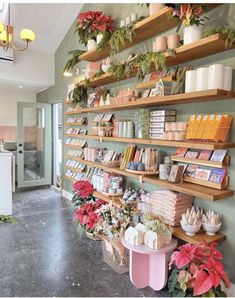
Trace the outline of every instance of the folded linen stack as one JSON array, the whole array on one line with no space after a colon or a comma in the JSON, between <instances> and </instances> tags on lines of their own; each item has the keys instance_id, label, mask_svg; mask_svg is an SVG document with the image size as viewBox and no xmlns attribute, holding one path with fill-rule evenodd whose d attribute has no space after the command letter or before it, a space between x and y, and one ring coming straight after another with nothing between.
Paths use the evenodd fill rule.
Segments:
<instances>
[{"instance_id":1,"label":"folded linen stack","mask_svg":"<svg viewBox=\"0 0 235 298\"><path fill-rule=\"evenodd\" d=\"M154 215L161 217L161 218L164 222L164 223L168 224L172 226L176 226L180 225L180 221L182 216L182 214L186 212L187 208L190 208L192 205L192 201L193 197L189 195L184 194L175 192L168 190L156 190L151 194L150 203L152 206L151 210Z\"/></svg>"}]
</instances>

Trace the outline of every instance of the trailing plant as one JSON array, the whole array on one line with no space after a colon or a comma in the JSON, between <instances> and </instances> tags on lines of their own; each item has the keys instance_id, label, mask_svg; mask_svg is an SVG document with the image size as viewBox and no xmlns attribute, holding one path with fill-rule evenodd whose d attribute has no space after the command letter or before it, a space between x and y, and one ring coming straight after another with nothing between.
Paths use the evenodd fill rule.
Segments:
<instances>
[{"instance_id":1,"label":"trailing plant","mask_svg":"<svg viewBox=\"0 0 235 298\"><path fill-rule=\"evenodd\" d=\"M221 25L217 26L214 26L207 29L204 33L204 37L208 37L215 34L220 34L225 40L225 44L226 48L228 48L232 47L235 42L235 29L229 26Z\"/></svg>"},{"instance_id":2,"label":"trailing plant","mask_svg":"<svg viewBox=\"0 0 235 298\"><path fill-rule=\"evenodd\" d=\"M78 50L72 50L67 53L69 54L67 55L72 56L67 62L65 66L64 67L63 72L69 71L73 69L73 67L81 61L79 57L81 57L79 56L85 52L86 51Z\"/></svg>"},{"instance_id":3,"label":"trailing plant","mask_svg":"<svg viewBox=\"0 0 235 298\"><path fill-rule=\"evenodd\" d=\"M214 242L210 244L204 243L197 246L188 243L179 247L178 250L173 253L171 257L170 268L174 263L168 282L168 291L173 294L174 297L188 297L192 296L215 297L227 296L221 289L221 282L224 283L226 288L230 288L230 282L222 263L223 256L221 252L216 249L217 243Z\"/></svg>"},{"instance_id":4,"label":"trailing plant","mask_svg":"<svg viewBox=\"0 0 235 298\"><path fill-rule=\"evenodd\" d=\"M112 66L109 68L109 72L113 74L111 75L113 75L118 79L120 79L124 75L126 67L126 63L125 62L121 62L117 64Z\"/></svg>"},{"instance_id":5,"label":"trailing plant","mask_svg":"<svg viewBox=\"0 0 235 298\"><path fill-rule=\"evenodd\" d=\"M109 41L110 47L111 47L111 51L110 54L112 55L116 54L119 51L121 44L123 47L126 41L130 41L131 42L133 37L135 34L133 28L133 24L130 25L121 27L116 30L112 35Z\"/></svg>"},{"instance_id":6,"label":"trailing plant","mask_svg":"<svg viewBox=\"0 0 235 298\"><path fill-rule=\"evenodd\" d=\"M8 215L0 215L0 223L4 223L9 222L15 224L16 222L16 221L15 217Z\"/></svg>"},{"instance_id":7,"label":"trailing plant","mask_svg":"<svg viewBox=\"0 0 235 298\"><path fill-rule=\"evenodd\" d=\"M95 74L93 78L93 79L97 79L105 73L101 70Z\"/></svg>"},{"instance_id":8,"label":"trailing plant","mask_svg":"<svg viewBox=\"0 0 235 298\"><path fill-rule=\"evenodd\" d=\"M71 99L72 99L72 104L78 104L81 108L86 107L88 97L89 93L89 88L87 86L83 85L76 85L76 86L73 90L72 89L68 95L68 98Z\"/></svg>"}]
</instances>

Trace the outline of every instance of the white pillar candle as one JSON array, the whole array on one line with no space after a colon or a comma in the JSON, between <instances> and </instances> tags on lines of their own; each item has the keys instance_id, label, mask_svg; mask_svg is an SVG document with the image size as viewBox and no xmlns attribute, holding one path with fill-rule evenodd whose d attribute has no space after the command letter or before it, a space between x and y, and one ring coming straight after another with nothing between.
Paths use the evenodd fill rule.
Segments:
<instances>
[{"instance_id":1,"label":"white pillar candle","mask_svg":"<svg viewBox=\"0 0 235 298\"><path fill-rule=\"evenodd\" d=\"M233 71L232 67L226 67L228 66L224 67L224 85L223 89L229 91L233 90L232 89L232 81Z\"/></svg>"},{"instance_id":2,"label":"white pillar candle","mask_svg":"<svg viewBox=\"0 0 235 298\"><path fill-rule=\"evenodd\" d=\"M196 82L196 91L198 91L207 90L208 88L208 67L204 67L197 69Z\"/></svg>"},{"instance_id":3,"label":"white pillar candle","mask_svg":"<svg viewBox=\"0 0 235 298\"><path fill-rule=\"evenodd\" d=\"M125 25L125 20L121 20L120 23L120 27L124 27Z\"/></svg>"},{"instance_id":4,"label":"white pillar candle","mask_svg":"<svg viewBox=\"0 0 235 298\"><path fill-rule=\"evenodd\" d=\"M137 14L136 13L132 13L131 16L131 22L135 22L137 18Z\"/></svg>"},{"instance_id":5,"label":"white pillar candle","mask_svg":"<svg viewBox=\"0 0 235 298\"><path fill-rule=\"evenodd\" d=\"M224 65L220 64L214 64L209 66L208 77L208 89L223 89L224 87Z\"/></svg>"},{"instance_id":6,"label":"white pillar candle","mask_svg":"<svg viewBox=\"0 0 235 298\"><path fill-rule=\"evenodd\" d=\"M194 92L196 89L196 70L190 70L186 72L185 89L185 91L186 93L190 92Z\"/></svg>"},{"instance_id":7,"label":"white pillar candle","mask_svg":"<svg viewBox=\"0 0 235 298\"><path fill-rule=\"evenodd\" d=\"M126 17L126 19L125 24L128 25L132 22L131 21L130 17Z\"/></svg>"}]
</instances>

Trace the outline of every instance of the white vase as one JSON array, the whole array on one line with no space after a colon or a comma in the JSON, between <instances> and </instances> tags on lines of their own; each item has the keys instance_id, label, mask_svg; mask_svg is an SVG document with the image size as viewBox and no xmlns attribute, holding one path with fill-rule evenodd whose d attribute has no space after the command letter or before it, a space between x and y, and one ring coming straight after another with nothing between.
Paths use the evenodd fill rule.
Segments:
<instances>
[{"instance_id":1,"label":"white vase","mask_svg":"<svg viewBox=\"0 0 235 298\"><path fill-rule=\"evenodd\" d=\"M97 46L99 44L103 37L103 34L101 33L97 35L96 40Z\"/></svg>"},{"instance_id":2,"label":"white vase","mask_svg":"<svg viewBox=\"0 0 235 298\"><path fill-rule=\"evenodd\" d=\"M185 86L185 93L192 92L196 91L196 78L197 74L196 70L188 70L190 71L186 71Z\"/></svg>"},{"instance_id":3,"label":"white vase","mask_svg":"<svg viewBox=\"0 0 235 298\"><path fill-rule=\"evenodd\" d=\"M203 30L203 25L198 25L200 26L195 25L192 25L184 27L183 37L183 41L184 45L189 44L196 41L200 40L202 38Z\"/></svg>"},{"instance_id":4,"label":"white vase","mask_svg":"<svg viewBox=\"0 0 235 298\"><path fill-rule=\"evenodd\" d=\"M214 64L209 66L208 77L208 89L223 89L224 87L224 65L222 64Z\"/></svg>"},{"instance_id":5,"label":"white vase","mask_svg":"<svg viewBox=\"0 0 235 298\"><path fill-rule=\"evenodd\" d=\"M150 3L149 6L149 12L150 16L155 14L159 12L161 9L165 8L165 5L162 3Z\"/></svg>"},{"instance_id":6,"label":"white vase","mask_svg":"<svg viewBox=\"0 0 235 298\"><path fill-rule=\"evenodd\" d=\"M202 67L198 69L197 68L196 83L196 91L200 91L207 90L208 88L208 67Z\"/></svg>"},{"instance_id":7,"label":"white vase","mask_svg":"<svg viewBox=\"0 0 235 298\"><path fill-rule=\"evenodd\" d=\"M95 49L96 49L97 44L95 40L93 39L89 39L87 44L88 50L89 51Z\"/></svg>"},{"instance_id":8,"label":"white vase","mask_svg":"<svg viewBox=\"0 0 235 298\"><path fill-rule=\"evenodd\" d=\"M232 67L224 67L224 85L223 89L229 91L233 90L232 89L232 81L233 71Z\"/></svg>"}]
</instances>

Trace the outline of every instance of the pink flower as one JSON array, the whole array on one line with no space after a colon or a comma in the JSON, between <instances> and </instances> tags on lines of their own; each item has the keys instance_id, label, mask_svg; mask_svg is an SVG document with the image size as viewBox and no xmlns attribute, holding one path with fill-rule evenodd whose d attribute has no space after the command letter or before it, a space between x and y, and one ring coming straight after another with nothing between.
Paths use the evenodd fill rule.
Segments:
<instances>
[{"instance_id":1,"label":"pink flower","mask_svg":"<svg viewBox=\"0 0 235 298\"><path fill-rule=\"evenodd\" d=\"M81 198L87 198L91 195L92 195L94 190L92 185L89 181L83 180L82 180L75 182L73 185L73 187L74 189Z\"/></svg>"}]
</instances>

